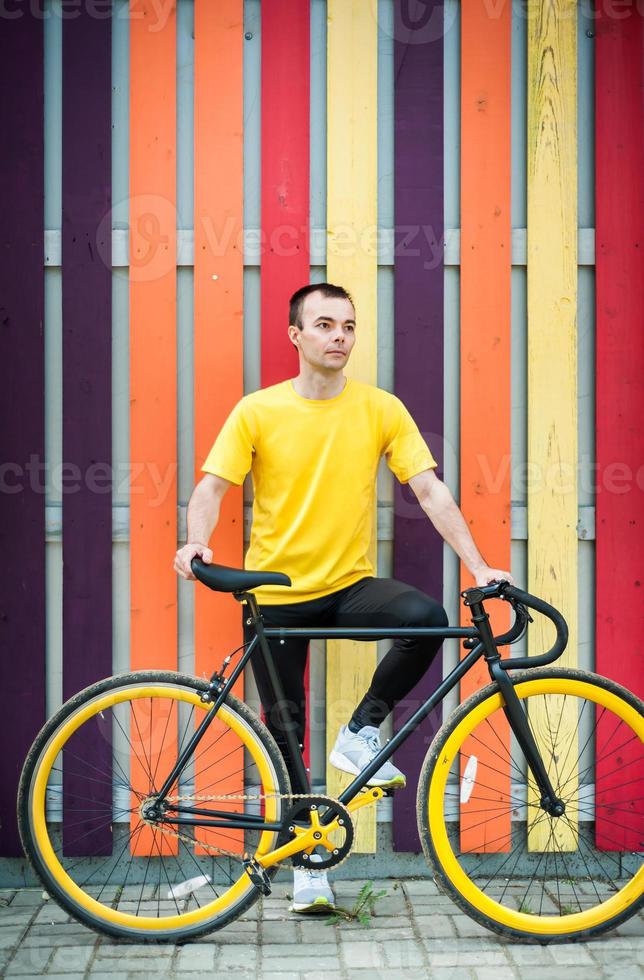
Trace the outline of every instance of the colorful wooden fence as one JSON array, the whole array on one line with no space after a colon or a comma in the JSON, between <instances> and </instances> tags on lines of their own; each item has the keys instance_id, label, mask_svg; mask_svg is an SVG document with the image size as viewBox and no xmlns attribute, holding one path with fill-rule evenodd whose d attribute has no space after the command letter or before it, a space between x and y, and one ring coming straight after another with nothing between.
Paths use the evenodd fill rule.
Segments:
<instances>
[{"instance_id":1,"label":"colorful wooden fence","mask_svg":"<svg viewBox=\"0 0 644 980\"><path fill-rule=\"evenodd\" d=\"M112 550L118 524L110 495L112 398L129 397L130 667L175 669L180 624L172 559L180 536L177 437L177 265L194 269L194 478L226 414L244 392L244 366L255 365L261 386L296 374L297 362L286 335L288 295L314 275L344 284L355 296L360 334L349 373L376 384L380 365L393 363L390 387L407 403L450 482L485 558L497 567L511 568L511 540L528 556L524 585L563 608L572 631L567 662L577 663L578 620L591 615L588 602L577 607L579 536L577 422L588 407L577 399L577 263L593 264L588 229L577 229L577 45L595 45L596 383L595 662L581 661L641 691L641 659L635 643L641 621L641 575L635 538L641 534L642 387L642 13L612 18L602 7L594 31L579 31L573 0L543 0L528 19L525 89L510 91L511 61L524 55L510 40L524 9L474 0L460 7L460 113L457 124L460 164L460 216L446 222L445 182L449 92L442 81L454 58L444 39L459 9L453 2L327 0L326 93L310 88L311 24L320 25L320 1L194 0L194 231L177 223L177 5L120 2L113 9L129 19L129 244L125 256L120 226L111 229L112 23L83 13L62 23L62 217L60 228L44 226L45 106L42 87L45 19L26 9L0 31L3 127L2 188L2 501L3 585L2 589L1 854L19 855L14 802L20 769L33 735L63 697L113 670ZM457 623L460 610L443 582L443 545L406 487L397 486L381 541L393 540L392 556L378 568L441 598ZM45 265L61 269L63 460L83 476L81 492L64 487L46 512L45 435L51 397L45 386ZM328 643L326 675L327 733L330 741L368 684L376 658L375 644ZM244 212L245 62L261 19L261 213L254 229ZM206 673L241 639L240 610L229 601L196 588L193 637L195 672ZM512 392L526 392L511 359L511 269L527 271L527 410L518 422L529 433L525 458L512 459ZM393 801L393 848L416 852L415 782L427 745L442 717L438 711L396 756L410 783ZM45 696L52 651L47 649L46 516L54 539L62 517L62 686ZM129 396L111 391L112 268L129 267ZM326 104L326 229L310 227L311 97ZM242 489L227 496L214 542L216 560L240 567L244 558ZM460 355L458 369L445 368L449 336L444 283L460 265ZM397 728L442 674L442 657L394 715ZM535 467L542 477L511 507L510 476L519 463ZM634 847L629 822L617 836L608 818L595 829L600 848ZM518 99L527 113L527 139L512 170L512 121ZM526 165L527 219L511 218L511 183L519 179ZM357 850L375 850L375 813L361 815ZM446 403L459 390L458 446L449 445ZM261 351L244 345L246 317L261 323ZM378 161L386 132L393 144L393 174ZM550 641L536 622L530 633L530 653ZM312 775L337 790L338 773L320 768ZM391 286L393 325L378 320ZM389 199L394 220L379 222L378 205ZM378 112L385 84L393 113ZM108 836L91 844L95 854L110 848ZM502 610L494 612L495 631L508 626ZM462 686L463 697L482 681L482 674ZM500 769L498 790L508 786L509 774ZM67 797L79 791L72 779L63 786ZM611 773L595 773L609 792ZM262 274L256 307L251 284ZM457 585L473 584L463 567Z\"/></svg>"}]
</instances>

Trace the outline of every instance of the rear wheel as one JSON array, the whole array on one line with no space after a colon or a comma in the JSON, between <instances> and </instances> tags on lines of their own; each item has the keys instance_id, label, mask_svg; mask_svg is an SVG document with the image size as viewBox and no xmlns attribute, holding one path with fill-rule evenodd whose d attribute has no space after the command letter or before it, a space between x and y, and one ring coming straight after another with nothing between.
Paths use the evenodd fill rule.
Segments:
<instances>
[{"instance_id":1,"label":"rear wheel","mask_svg":"<svg viewBox=\"0 0 644 980\"><path fill-rule=\"evenodd\" d=\"M200 700L208 682L175 673L146 671L114 677L89 687L67 702L39 734L25 763L19 788L18 817L24 849L48 893L85 925L118 938L178 942L224 926L248 909L259 895L242 865L243 852L263 854L276 846L277 832L234 828L215 829L151 820L149 805L210 706ZM256 714L231 694L214 719L168 799L171 804L229 813L261 814L268 821L279 822L290 791L288 775L277 745ZM266 870L270 878L277 872L275 867Z\"/></svg>"},{"instance_id":2,"label":"rear wheel","mask_svg":"<svg viewBox=\"0 0 644 980\"><path fill-rule=\"evenodd\" d=\"M617 926L642 908L644 887L642 855L644 848L644 717L642 701L607 678L584 671L546 668L513 673L512 682L524 708L556 793L566 806L563 816L551 816L541 807L540 797L519 746L509 732L503 708L505 702L494 683L471 696L446 720L430 747L421 772L418 790L418 825L424 852L435 873L436 881L467 914L486 927L503 935L546 943L588 938Z\"/></svg>"}]
</instances>

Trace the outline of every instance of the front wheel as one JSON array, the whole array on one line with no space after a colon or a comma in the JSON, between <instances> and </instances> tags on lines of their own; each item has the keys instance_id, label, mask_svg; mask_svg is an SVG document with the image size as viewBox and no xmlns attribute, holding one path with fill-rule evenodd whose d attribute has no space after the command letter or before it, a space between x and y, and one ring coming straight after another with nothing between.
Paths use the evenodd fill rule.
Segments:
<instances>
[{"instance_id":1,"label":"front wheel","mask_svg":"<svg viewBox=\"0 0 644 980\"><path fill-rule=\"evenodd\" d=\"M540 795L504 713L504 700L494 682L468 698L444 723L429 748L419 779L417 806L418 826L423 849L438 884L465 913L492 931L513 938L543 943L581 940L610 930L640 910L644 902L644 752L644 712L641 700L605 677L581 670L545 668L514 672L511 676L556 794L565 804L564 814L551 817L541 806Z\"/></svg>"},{"instance_id":2,"label":"front wheel","mask_svg":"<svg viewBox=\"0 0 644 980\"><path fill-rule=\"evenodd\" d=\"M238 812L279 823L291 788L282 756L265 726L247 706L229 694L167 799L175 824L151 818L150 804L211 705L200 700L208 682L173 672L144 671L113 677L90 686L66 703L37 736L25 763L19 787L18 818L23 848L49 895L88 927L121 939L178 942L221 927L241 915L259 896L242 863L244 852L264 854L276 847L277 831L236 828L214 829L181 822L177 807L219 811L216 820ZM266 870L270 878L278 871L276 866Z\"/></svg>"}]
</instances>

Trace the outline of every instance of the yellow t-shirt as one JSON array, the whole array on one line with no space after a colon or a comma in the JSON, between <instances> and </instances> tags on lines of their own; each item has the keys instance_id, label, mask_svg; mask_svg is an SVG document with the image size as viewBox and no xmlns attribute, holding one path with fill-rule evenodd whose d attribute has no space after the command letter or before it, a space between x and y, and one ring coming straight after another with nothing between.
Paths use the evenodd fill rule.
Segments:
<instances>
[{"instance_id":1,"label":"yellow t-shirt","mask_svg":"<svg viewBox=\"0 0 644 980\"><path fill-rule=\"evenodd\" d=\"M368 552L372 531L378 463L383 453L391 470L402 483L437 464L406 407L395 395L368 384L349 378L341 394L323 401L304 398L295 391L291 379L244 396L228 416L201 470L240 485L251 470L255 496L250 543L245 559L245 569L279 571L291 576L292 586L263 586L254 591L260 604L293 603L329 594L375 573Z\"/></svg>"}]
</instances>

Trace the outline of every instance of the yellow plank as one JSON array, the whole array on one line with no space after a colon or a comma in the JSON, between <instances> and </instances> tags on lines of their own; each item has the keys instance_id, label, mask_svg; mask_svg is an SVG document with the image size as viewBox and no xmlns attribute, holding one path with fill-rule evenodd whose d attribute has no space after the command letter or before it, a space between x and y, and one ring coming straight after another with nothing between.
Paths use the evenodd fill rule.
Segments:
<instances>
[{"instance_id":1,"label":"yellow plank","mask_svg":"<svg viewBox=\"0 0 644 980\"><path fill-rule=\"evenodd\" d=\"M528 489L528 589L560 609L571 627L569 645L560 664L577 665L577 398L576 314L577 310L576 0L543 0L539 8L532 7L528 25L528 120L527 147L528 255L527 280L528 335L528 457L535 475ZM566 747L578 721L574 704L561 705L554 697L551 703L531 712L530 720L552 777L557 779L557 763L552 750L551 728ZM551 821L542 819L529 833L530 850L575 849L577 770L569 762L577 757L576 745L571 746L564 778L572 778L565 791L570 798L567 814L574 828L559 820L556 826L556 841L549 839ZM553 644L554 631L543 617L539 617L529 631L529 654L537 655ZM535 792L530 793L530 802L538 804Z\"/></svg>"},{"instance_id":2,"label":"yellow plank","mask_svg":"<svg viewBox=\"0 0 644 980\"><path fill-rule=\"evenodd\" d=\"M376 234L377 220L377 24L369 0L329 0L327 11L327 281L347 287L356 304L356 343L345 374L372 385L377 383L377 268ZM348 641L329 641L327 647L327 757L335 740L339 726L347 722L353 710L367 690L376 665L376 644ZM357 834L354 851L374 852L376 844L375 805L362 809L356 817ZM327 763L327 791L334 796L350 781ZM376 500L374 492L374 531L370 548L370 557L376 570Z\"/></svg>"}]
</instances>

